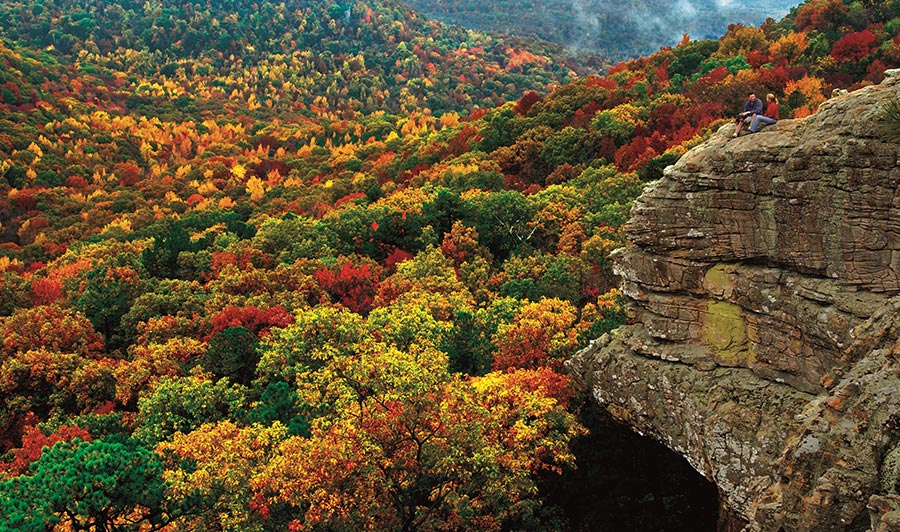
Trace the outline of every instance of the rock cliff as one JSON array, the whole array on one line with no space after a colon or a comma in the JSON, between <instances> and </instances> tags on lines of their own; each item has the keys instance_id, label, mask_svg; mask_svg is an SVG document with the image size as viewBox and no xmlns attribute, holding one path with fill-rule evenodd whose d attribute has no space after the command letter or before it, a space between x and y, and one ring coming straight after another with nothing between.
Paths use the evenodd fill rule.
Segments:
<instances>
[{"instance_id":1,"label":"rock cliff","mask_svg":"<svg viewBox=\"0 0 900 532\"><path fill-rule=\"evenodd\" d=\"M704 144L690 151L637 199L627 229L630 245L617 253L616 267L629 302L629 324L594 342L568 364L573 375L618 419L670 446L717 486L731 516L751 530L900 530L897 493L900 470L900 276L900 146L875 128L887 100L900 97L900 71L889 71L885 82L831 99L807 120L784 120L757 133L731 140L726 126Z\"/></svg>"}]
</instances>

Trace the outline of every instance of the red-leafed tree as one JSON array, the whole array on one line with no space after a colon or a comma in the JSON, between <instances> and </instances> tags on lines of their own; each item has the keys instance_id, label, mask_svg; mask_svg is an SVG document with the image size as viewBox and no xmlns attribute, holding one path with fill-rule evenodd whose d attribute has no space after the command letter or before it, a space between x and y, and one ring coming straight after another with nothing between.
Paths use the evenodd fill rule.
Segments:
<instances>
[{"instance_id":1,"label":"red-leafed tree","mask_svg":"<svg viewBox=\"0 0 900 532\"><path fill-rule=\"evenodd\" d=\"M242 327L248 329L258 336L266 336L272 327L286 327L294 322L294 317L285 309L278 305L263 310L253 305L244 307L229 306L212 317L212 330L206 338L207 341L220 332L231 327Z\"/></svg>"},{"instance_id":2,"label":"red-leafed tree","mask_svg":"<svg viewBox=\"0 0 900 532\"><path fill-rule=\"evenodd\" d=\"M371 310L380 277L379 268L373 266L368 263L363 263L358 266L348 259L336 268L321 268L315 271L314 276L325 291L329 293L333 301L341 303L351 311L365 315Z\"/></svg>"},{"instance_id":3,"label":"red-leafed tree","mask_svg":"<svg viewBox=\"0 0 900 532\"><path fill-rule=\"evenodd\" d=\"M831 56L835 61L840 62L858 61L867 57L872 53L874 46L877 42L877 38L872 32L868 30L846 34L833 45L831 51Z\"/></svg>"},{"instance_id":4,"label":"red-leafed tree","mask_svg":"<svg viewBox=\"0 0 900 532\"><path fill-rule=\"evenodd\" d=\"M37 278L32 281L31 286L31 297L32 301L35 306L48 305L54 303L63 298L63 294L61 284L57 279Z\"/></svg>"}]
</instances>

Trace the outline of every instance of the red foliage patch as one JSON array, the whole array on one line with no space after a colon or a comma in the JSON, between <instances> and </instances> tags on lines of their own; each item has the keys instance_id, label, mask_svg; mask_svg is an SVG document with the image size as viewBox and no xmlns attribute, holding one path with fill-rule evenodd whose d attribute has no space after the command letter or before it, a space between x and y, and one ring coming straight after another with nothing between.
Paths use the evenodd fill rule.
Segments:
<instances>
[{"instance_id":1,"label":"red foliage patch","mask_svg":"<svg viewBox=\"0 0 900 532\"><path fill-rule=\"evenodd\" d=\"M399 248L394 248L394 250L385 258L384 263L385 267L390 271L394 270L397 264L413 258L412 254L406 251Z\"/></svg>"},{"instance_id":2,"label":"red foliage patch","mask_svg":"<svg viewBox=\"0 0 900 532\"><path fill-rule=\"evenodd\" d=\"M314 271L314 276L324 290L335 300L339 302L352 311L361 314L367 314L371 309L380 275L367 264L356 266L350 261L345 261L336 272L325 268Z\"/></svg>"},{"instance_id":3,"label":"red foliage patch","mask_svg":"<svg viewBox=\"0 0 900 532\"><path fill-rule=\"evenodd\" d=\"M477 120L487 115L488 109L484 108L479 108L471 111L469 115L469 120Z\"/></svg>"},{"instance_id":4,"label":"red foliage patch","mask_svg":"<svg viewBox=\"0 0 900 532\"><path fill-rule=\"evenodd\" d=\"M240 307L228 306L212 318L212 330L204 340L208 341L216 334L229 327L245 327L261 337L268 335L272 327L285 327L294 323L294 316L281 306L277 305L266 310L262 310L254 306Z\"/></svg>"},{"instance_id":5,"label":"red foliage patch","mask_svg":"<svg viewBox=\"0 0 900 532\"><path fill-rule=\"evenodd\" d=\"M470 151L469 141L478 135L478 130L474 126L466 124L457 135L453 137L448 144L447 152L446 156L456 156L466 153Z\"/></svg>"},{"instance_id":6,"label":"red foliage patch","mask_svg":"<svg viewBox=\"0 0 900 532\"><path fill-rule=\"evenodd\" d=\"M82 189L87 187L89 183L83 176L73 175L66 178L65 182L67 186L77 189Z\"/></svg>"},{"instance_id":7,"label":"red foliage patch","mask_svg":"<svg viewBox=\"0 0 900 532\"><path fill-rule=\"evenodd\" d=\"M119 184L122 186L131 186L139 182L141 177L141 169L134 162L125 162L116 164L114 172L119 178Z\"/></svg>"},{"instance_id":8,"label":"red foliage patch","mask_svg":"<svg viewBox=\"0 0 900 532\"><path fill-rule=\"evenodd\" d=\"M502 342L504 346L494 354L492 369L496 371L507 371L517 368L523 368L552 367L555 361L557 369L561 369L562 362L548 359L547 348L550 342L550 336L548 332L537 328L530 328L520 327L510 331Z\"/></svg>"},{"instance_id":9,"label":"red foliage patch","mask_svg":"<svg viewBox=\"0 0 900 532\"><path fill-rule=\"evenodd\" d=\"M863 30L865 31L850 33L844 36L833 45L831 51L831 57L840 62L858 61L867 57L872 53L874 44L877 42L877 38L870 30Z\"/></svg>"},{"instance_id":10,"label":"red foliage patch","mask_svg":"<svg viewBox=\"0 0 900 532\"><path fill-rule=\"evenodd\" d=\"M85 429L75 426L63 425L55 432L49 435L45 435L34 425L24 428L21 447L11 450L13 461L6 463L0 462L0 472L10 477L23 475L27 473L30 465L41 457L44 447L48 448L61 441L71 441L76 438L86 441L92 441L90 433Z\"/></svg>"},{"instance_id":11,"label":"red foliage patch","mask_svg":"<svg viewBox=\"0 0 900 532\"><path fill-rule=\"evenodd\" d=\"M23 188L11 199L17 207L23 210L28 211L32 210L36 207L37 201L36 195L39 189L33 188Z\"/></svg>"},{"instance_id":12,"label":"red foliage patch","mask_svg":"<svg viewBox=\"0 0 900 532\"><path fill-rule=\"evenodd\" d=\"M764 51L758 50L754 50L747 53L746 58L747 62L755 69L760 67L769 61L769 55Z\"/></svg>"},{"instance_id":13,"label":"red foliage patch","mask_svg":"<svg viewBox=\"0 0 900 532\"><path fill-rule=\"evenodd\" d=\"M524 115L528 113L531 108L537 103L543 101L539 94L534 91L527 91L516 103L512 109L519 115Z\"/></svg>"},{"instance_id":14,"label":"red foliage patch","mask_svg":"<svg viewBox=\"0 0 900 532\"><path fill-rule=\"evenodd\" d=\"M35 279L31 284L31 298L33 306L48 305L62 298L63 296L61 287L61 283L57 280L49 279Z\"/></svg>"},{"instance_id":15,"label":"red foliage patch","mask_svg":"<svg viewBox=\"0 0 900 532\"><path fill-rule=\"evenodd\" d=\"M356 192L347 195L337 200L334 204L335 208L346 203L351 202L356 199L362 198L366 197L366 194L361 192Z\"/></svg>"},{"instance_id":16,"label":"red foliage patch","mask_svg":"<svg viewBox=\"0 0 900 532\"><path fill-rule=\"evenodd\" d=\"M615 80L592 75L593 76L588 76L585 80L585 88L592 88L597 87L604 88L610 90L616 89L618 86Z\"/></svg>"},{"instance_id":17,"label":"red foliage patch","mask_svg":"<svg viewBox=\"0 0 900 532\"><path fill-rule=\"evenodd\" d=\"M422 172L430 168L430 164L422 162L415 165L410 169L401 173L396 180L401 183L405 183Z\"/></svg>"},{"instance_id":18,"label":"red foliage patch","mask_svg":"<svg viewBox=\"0 0 900 532\"><path fill-rule=\"evenodd\" d=\"M199 203L205 199L204 196L203 196L199 194L196 193L192 194L185 200L187 204L193 206Z\"/></svg>"}]
</instances>

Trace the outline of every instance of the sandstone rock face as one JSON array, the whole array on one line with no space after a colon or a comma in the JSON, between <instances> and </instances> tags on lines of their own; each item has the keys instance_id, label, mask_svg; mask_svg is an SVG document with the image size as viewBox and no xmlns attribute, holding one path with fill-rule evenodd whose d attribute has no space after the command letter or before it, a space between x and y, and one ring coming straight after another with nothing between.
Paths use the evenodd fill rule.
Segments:
<instances>
[{"instance_id":1,"label":"sandstone rock face","mask_svg":"<svg viewBox=\"0 0 900 532\"><path fill-rule=\"evenodd\" d=\"M732 515L747 522L747 530L893 530L899 514L897 493L900 474L900 342L900 207L900 146L876 128L886 101L900 97L900 72L890 72L883 83L834 98L805 120L785 120L758 133L731 140L729 126L684 156L637 200L627 229L631 245L617 253L616 268L629 301L629 324L598 340L570 361L570 371L614 416L669 445L718 486Z\"/></svg>"}]
</instances>

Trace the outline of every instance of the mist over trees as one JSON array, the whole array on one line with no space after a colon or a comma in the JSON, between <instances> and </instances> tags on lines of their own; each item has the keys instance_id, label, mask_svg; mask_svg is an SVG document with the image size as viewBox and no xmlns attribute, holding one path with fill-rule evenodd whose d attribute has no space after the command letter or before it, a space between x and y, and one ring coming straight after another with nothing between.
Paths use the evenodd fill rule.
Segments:
<instances>
[{"instance_id":1,"label":"mist over trees","mask_svg":"<svg viewBox=\"0 0 900 532\"><path fill-rule=\"evenodd\" d=\"M685 32L693 38L717 38L724 34L729 24L758 25L770 17L778 20L798 1L794 0L764 0L749 2L730 0L582 0L509 1L483 2L475 0L405 0L408 5L440 21L486 31L497 31L526 36L536 36L565 46L576 52L596 53L614 60L636 57L679 42Z\"/></svg>"}]
</instances>

